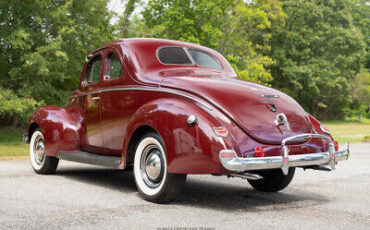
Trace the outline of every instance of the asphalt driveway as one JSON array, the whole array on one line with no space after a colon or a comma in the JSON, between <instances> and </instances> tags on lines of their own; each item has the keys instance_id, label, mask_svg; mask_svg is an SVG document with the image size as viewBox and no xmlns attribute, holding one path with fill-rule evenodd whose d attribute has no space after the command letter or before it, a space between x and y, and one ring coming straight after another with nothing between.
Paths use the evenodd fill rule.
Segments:
<instances>
[{"instance_id":1,"label":"asphalt driveway","mask_svg":"<svg viewBox=\"0 0 370 230\"><path fill-rule=\"evenodd\" d=\"M183 229L340 229L369 229L370 223L370 143L351 144L351 156L349 161L340 163L335 172L327 172L298 169L291 185L281 192L272 194L257 192L243 179L200 175L188 176L187 185L183 194L176 202L165 205L152 204L141 199L137 192L132 173L63 161L59 165L56 175L37 175L32 170L28 160L0 160L0 229Z\"/></svg>"}]
</instances>

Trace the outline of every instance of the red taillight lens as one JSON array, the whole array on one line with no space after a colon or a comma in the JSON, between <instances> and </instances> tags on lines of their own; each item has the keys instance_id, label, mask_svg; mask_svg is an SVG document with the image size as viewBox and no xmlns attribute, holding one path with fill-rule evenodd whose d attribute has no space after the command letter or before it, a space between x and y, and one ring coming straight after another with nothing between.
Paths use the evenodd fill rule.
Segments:
<instances>
[{"instance_id":1,"label":"red taillight lens","mask_svg":"<svg viewBox=\"0 0 370 230\"><path fill-rule=\"evenodd\" d=\"M256 146L255 149L255 155L254 153L255 157L264 157L264 150L262 146Z\"/></svg>"},{"instance_id":2,"label":"red taillight lens","mask_svg":"<svg viewBox=\"0 0 370 230\"><path fill-rule=\"evenodd\" d=\"M335 151L338 151L339 149L339 145L337 141L333 141L334 147L335 147Z\"/></svg>"},{"instance_id":3,"label":"red taillight lens","mask_svg":"<svg viewBox=\"0 0 370 230\"><path fill-rule=\"evenodd\" d=\"M228 130L227 132L226 128L222 127L215 127L213 128L216 135L222 137L226 137L228 134Z\"/></svg>"}]
</instances>

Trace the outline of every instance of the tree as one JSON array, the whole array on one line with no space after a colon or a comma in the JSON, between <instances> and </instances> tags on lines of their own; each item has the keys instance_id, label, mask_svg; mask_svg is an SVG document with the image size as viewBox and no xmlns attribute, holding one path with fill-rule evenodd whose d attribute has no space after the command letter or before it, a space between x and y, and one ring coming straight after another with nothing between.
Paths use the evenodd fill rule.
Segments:
<instances>
[{"instance_id":1,"label":"tree","mask_svg":"<svg viewBox=\"0 0 370 230\"><path fill-rule=\"evenodd\" d=\"M272 40L271 58L277 61L271 68L271 72L274 77L273 86L281 89L295 98L308 111L321 118L343 117L343 112L350 102L351 82L360 70L365 46L360 32L352 23L350 0L339 1L329 0L325 1L319 0L299 1L283 0L283 9L287 16L284 30L279 29L273 29Z\"/></svg>"},{"instance_id":2,"label":"tree","mask_svg":"<svg viewBox=\"0 0 370 230\"><path fill-rule=\"evenodd\" d=\"M25 110L17 110L9 103L3 103L0 113L0 123L4 122L4 117L12 113L13 123L17 123L21 119L24 124L25 117L24 113L40 103L53 104L62 104L70 92L77 87L86 55L101 45L112 40L109 26L110 14L106 8L107 0L98 1L92 0L44 0L26 1L10 0L0 2L0 22L1 26L0 35L0 85L7 90L0 97L10 99Z\"/></svg>"},{"instance_id":3,"label":"tree","mask_svg":"<svg viewBox=\"0 0 370 230\"><path fill-rule=\"evenodd\" d=\"M270 30L272 23L277 27L282 26L284 21L284 14L278 1L272 0L258 0L254 1L232 0L217 0L213 1L203 0L150 0L144 8L143 15L145 24L149 29L146 36L165 38L192 42L200 44L217 50L225 56L230 62L236 71L240 78L267 83L273 79L265 67L273 63L273 59L263 54L270 50L270 45L271 35Z\"/></svg>"},{"instance_id":4,"label":"tree","mask_svg":"<svg viewBox=\"0 0 370 230\"><path fill-rule=\"evenodd\" d=\"M101 45L111 40L110 25L109 27L110 14L106 8L107 0L98 1L92 0L48 0L24 1L10 0L0 2L0 19L1 23L0 38L0 47L1 75L0 85L13 91L16 96L33 98L39 101L43 101L48 104L59 104L65 100L67 94L77 86L85 58L85 56Z\"/></svg>"},{"instance_id":5,"label":"tree","mask_svg":"<svg viewBox=\"0 0 370 230\"><path fill-rule=\"evenodd\" d=\"M352 89L351 93L352 101L347 112L349 115L354 116L359 116L360 122L361 120L362 115L364 115L369 118L370 118L370 114L369 110L370 106L370 73L366 71L363 71L356 75L355 79L352 83Z\"/></svg>"},{"instance_id":6,"label":"tree","mask_svg":"<svg viewBox=\"0 0 370 230\"><path fill-rule=\"evenodd\" d=\"M24 125L27 120L36 107L41 104L31 98L19 97L15 95L13 91L5 89L0 86L0 125L8 125L10 124L18 126Z\"/></svg>"},{"instance_id":7,"label":"tree","mask_svg":"<svg viewBox=\"0 0 370 230\"><path fill-rule=\"evenodd\" d=\"M125 9L122 17L120 17L119 25L118 28L120 29L120 33L119 33L122 37L123 38L128 38L130 33L131 22L130 18L135 9L135 5L141 1L137 0L127 0L125 7Z\"/></svg>"},{"instance_id":8,"label":"tree","mask_svg":"<svg viewBox=\"0 0 370 230\"><path fill-rule=\"evenodd\" d=\"M352 0L351 2L352 8L351 6L352 11L353 23L361 32L363 34L365 42L366 42L366 52L365 67L370 70L370 15L370 1L368 0Z\"/></svg>"},{"instance_id":9,"label":"tree","mask_svg":"<svg viewBox=\"0 0 370 230\"><path fill-rule=\"evenodd\" d=\"M349 113L353 115L359 115L360 119L366 112L366 117L370 118L370 112L368 111L370 106L370 75L369 71L370 67L370 12L370 1L366 0L351 0L352 8L353 24L360 30L363 36L364 40L366 44L366 53L364 63L364 69L357 75L352 83L352 88L351 95L353 100L350 105L350 109Z\"/></svg>"}]
</instances>

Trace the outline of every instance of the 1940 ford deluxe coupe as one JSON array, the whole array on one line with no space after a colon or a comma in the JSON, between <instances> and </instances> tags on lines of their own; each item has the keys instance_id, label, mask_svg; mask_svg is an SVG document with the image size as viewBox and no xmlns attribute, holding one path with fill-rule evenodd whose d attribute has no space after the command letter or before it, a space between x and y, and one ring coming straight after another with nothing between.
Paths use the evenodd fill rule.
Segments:
<instances>
[{"instance_id":1,"label":"1940 ford deluxe coupe","mask_svg":"<svg viewBox=\"0 0 370 230\"><path fill-rule=\"evenodd\" d=\"M26 143L30 143L30 158L35 173L46 174L55 172L60 159L123 169L132 167L135 180L140 195L146 200L161 203L173 200L185 183L187 174L202 174L225 175L247 179L254 188L261 191L274 192L285 188L292 180L296 167L328 171L334 170L338 160L348 159L349 154L348 143L344 150L339 151L337 142L333 140L329 131L317 120L309 114L292 98L281 92L265 86L237 79L236 74L223 56L214 50L194 44L170 40L154 39L127 39L106 44L89 55L83 69L78 89L70 95L66 107L46 106L35 111L29 121L27 133L22 137Z\"/></svg>"}]
</instances>

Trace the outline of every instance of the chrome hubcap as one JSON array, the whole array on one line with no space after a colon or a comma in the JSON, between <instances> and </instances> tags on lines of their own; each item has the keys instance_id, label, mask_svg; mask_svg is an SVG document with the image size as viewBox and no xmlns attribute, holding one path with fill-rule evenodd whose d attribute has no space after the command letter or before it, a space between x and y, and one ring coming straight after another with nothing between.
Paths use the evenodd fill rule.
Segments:
<instances>
[{"instance_id":1,"label":"chrome hubcap","mask_svg":"<svg viewBox=\"0 0 370 230\"><path fill-rule=\"evenodd\" d=\"M155 145L148 145L144 150L142 156L140 165L141 171L142 176L144 181L149 187L154 188L158 186L159 186L164 174L163 162L162 153L159 148Z\"/></svg>"},{"instance_id":2,"label":"chrome hubcap","mask_svg":"<svg viewBox=\"0 0 370 230\"><path fill-rule=\"evenodd\" d=\"M148 157L146 161L146 172L148 176L151 180L155 180L159 177L161 170L161 160L158 154L153 151Z\"/></svg>"},{"instance_id":3,"label":"chrome hubcap","mask_svg":"<svg viewBox=\"0 0 370 230\"><path fill-rule=\"evenodd\" d=\"M34 148L34 157L37 164L41 164L43 162L44 156L44 142L42 137L40 136L38 136L35 141Z\"/></svg>"}]
</instances>

